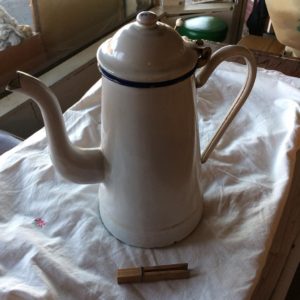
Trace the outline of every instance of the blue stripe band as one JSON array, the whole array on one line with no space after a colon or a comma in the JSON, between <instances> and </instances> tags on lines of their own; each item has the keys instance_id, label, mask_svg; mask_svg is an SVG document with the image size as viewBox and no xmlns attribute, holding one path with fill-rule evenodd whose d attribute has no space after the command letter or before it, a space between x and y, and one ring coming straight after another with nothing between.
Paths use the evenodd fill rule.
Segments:
<instances>
[{"instance_id":1,"label":"blue stripe band","mask_svg":"<svg viewBox=\"0 0 300 300\"><path fill-rule=\"evenodd\" d=\"M112 81L125 86L139 88L154 88L163 87L175 84L180 82L186 79L192 75L194 74L196 68L193 69L187 73L175 79L159 82L138 82L125 80L117 77L104 70L103 68L99 67L100 71L101 72L103 76Z\"/></svg>"}]
</instances>

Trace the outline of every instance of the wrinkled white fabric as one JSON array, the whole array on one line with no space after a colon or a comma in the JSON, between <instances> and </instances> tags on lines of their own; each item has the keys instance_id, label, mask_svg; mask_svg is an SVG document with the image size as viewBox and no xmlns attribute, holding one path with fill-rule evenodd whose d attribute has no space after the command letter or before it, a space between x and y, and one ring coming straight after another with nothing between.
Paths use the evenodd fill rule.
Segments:
<instances>
[{"instance_id":1,"label":"wrinkled white fabric","mask_svg":"<svg viewBox=\"0 0 300 300\"><path fill-rule=\"evenodd\" d=\"M11 46L15 46L21 43L23 39L32 36L32 31L29 25L19 25L15 19L5 10L3 6L0 5L0 51L2 51Z\"/></svg>"},{"instance_id":2,"label":"wrinkled white fabric","mask_svg":"<svg viewBox=\"0 0 300 300\"><path fill-rule=\"evenodd\" d=\"M54 169L49 158L45 133L43 129L26 140L20 145L0 157L0 299L150 299L179 299L232 300L249 298L259 277L289 192L289 187L296 162L296 153L300 146L299 133L300 79L285 76L275 71L259 70L254 89L246 103L203 168L201 181L204 197L204 216L196 230L184 240L172 246L160 249L141 249L128 246L118 241L105 230L99 216L97 195L98 185L80 185L71 183L61 177ZM200 126L201 146L205 145L243 82L244 66L224 62L211 77L205 86L197 91L196 103ZM64 114L67 130L72 141L78 145L88 147L100 145L100 101L101 81L99 81L83 98ZM116 269L126 267L177 263L188 262L192 275L190 279L142 284L118 285L116 281ZM40 227L33 221L39 217L47 223Z\"/></svg>"}]
</instances>

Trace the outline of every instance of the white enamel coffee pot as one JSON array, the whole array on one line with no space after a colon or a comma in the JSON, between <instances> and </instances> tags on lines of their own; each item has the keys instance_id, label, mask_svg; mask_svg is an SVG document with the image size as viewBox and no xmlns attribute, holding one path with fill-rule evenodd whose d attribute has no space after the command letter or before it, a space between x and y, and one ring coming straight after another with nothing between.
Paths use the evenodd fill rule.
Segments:
<instances>
[{"instance_id":1,"label":"white enamel coffee pot","mask_svg":"<svg viewBox=\"0 0 300 300\"><path fill-rule=\"evenodd\" d=\"M128 244L140 247L160 247L169 245L186 237L199 223L202 213L202 197L199 185L201 178L200 162L204 163L223 133L250 93L256 76L256 67L254 58L247 49L237 46L227 46L218 51L209 59L209 51L198 43L182 39L175 30L167 25L157 21L157 16L151 12L141 12L136 21L120 29L115 35L100 46L97 56L102 75L101 148L85 149L72 145L66 133L61 111L56 97L41 81L25 73L18 72L18 77L9 84L8 89L19 91L33 98L41 109L45 124L53 164L62 175L72 181L79 183L99 183L100 215L105 226L115 237ZM248 68L248 75L244 86L218 130L204 151L200 154L194 99L196 88L202 86L219 63L232 56L240 56L245 58ZM199 75L195 76L195 68L206 63Z\"/></svg>"}]
</instances>

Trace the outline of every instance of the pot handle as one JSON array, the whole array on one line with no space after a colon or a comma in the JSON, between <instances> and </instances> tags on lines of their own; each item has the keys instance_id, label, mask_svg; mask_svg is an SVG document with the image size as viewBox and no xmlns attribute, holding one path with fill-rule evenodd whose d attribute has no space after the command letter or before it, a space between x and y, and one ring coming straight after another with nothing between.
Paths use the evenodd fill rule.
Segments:
<instances>
[{"instance_id":1,"label":"pot handle","mask_svg":"<svg viewBox=\"0 0 300 300\"><path fill-rule=\"evenodd\" d=\"M223 135L225 131L245 102L247 98L251 91L255 81L256 75L256 63L255 59L253 55L247 48L240 46L232 45L228 45L230 46L225 46L215 52L208 61L205 65L196 76L196 87L199 88L205 84L209 77L218 65L223 61L229 58L236 57L243 57L246 62L248 69L247 79L246 80L238 95L231 106L227 114L217 130L204 150L201 155L201 162L205 163L211 153Z\"/></svg>"}]
</instances>

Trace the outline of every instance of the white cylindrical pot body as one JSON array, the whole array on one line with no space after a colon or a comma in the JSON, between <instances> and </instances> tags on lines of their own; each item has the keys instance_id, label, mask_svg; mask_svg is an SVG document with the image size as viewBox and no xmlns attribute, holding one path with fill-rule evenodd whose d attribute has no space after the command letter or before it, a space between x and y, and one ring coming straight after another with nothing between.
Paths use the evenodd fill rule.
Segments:
<instances>
[{"instance_id":1,"label":"white cylindrical pot body","mask_svg":"<svg viewBox=\"0 0 300 300\"><path fill-rule=\"evenodd\" d=\"M173 243L182 239L190 233L200 221L202 210L202 198L198 178L200 174L200 154L197 125L194 104L194 97L195 85L193 75L179 82L164 87L144 88L130 87L116 83L107 78L103 77L102 95L102 116L101 145L103 153L107 161L105 181L100 185L100 211L103 222L106 227L115 237L128 244L140 247L162 247Z\"/></svg>"}]
</instances>

